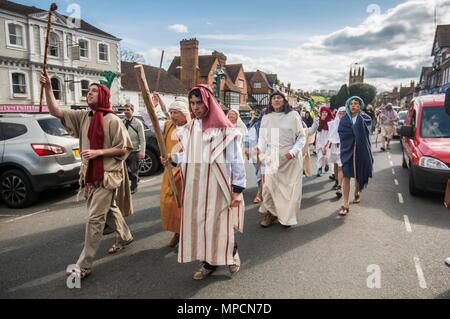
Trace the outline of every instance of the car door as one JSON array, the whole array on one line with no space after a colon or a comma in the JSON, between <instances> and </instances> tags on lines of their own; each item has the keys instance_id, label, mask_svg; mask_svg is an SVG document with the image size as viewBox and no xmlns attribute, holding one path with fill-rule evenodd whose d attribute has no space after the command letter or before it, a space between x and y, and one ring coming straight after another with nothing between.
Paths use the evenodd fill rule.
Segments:
<instances>
[{"instance_id":1,"label":"car door","mask_svg":"<svg viewBox=\"0 0 450 319\"><path fill-rule=\"evenodd\" d=\"M404 150L405 160L408 165L411 161L412 155L414 151L414 138L407 137L403 137L403 146ZM411 126L415 129L413 130L416 131L416 110L414 104L412 104L408 112L404 125L407 126Z\"/></svg>"},{"instance_id":2,"label":"car door","mask_svg":"<svg viewBox=\"0 0 450 319\"><path fill-rule=\"evenodd\" d=\"M3 123L0 122L0 163L4 162L3 161L3 157L5 146L5 140L2 127L3 127Z\"/></svg>"}]
</instances>

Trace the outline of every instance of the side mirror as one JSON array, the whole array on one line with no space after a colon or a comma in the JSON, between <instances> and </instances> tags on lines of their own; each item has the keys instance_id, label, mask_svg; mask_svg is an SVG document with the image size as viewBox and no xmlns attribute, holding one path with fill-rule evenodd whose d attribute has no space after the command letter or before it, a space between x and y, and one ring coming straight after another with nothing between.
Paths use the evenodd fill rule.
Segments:
<instances>
[{"instance_id":1,"label":"side mirror","mask_svg":"<svg viewBox=\"0 0 450 319\"><path fill-rule=\"evenodd\" d=\"M445 99L445 108L448 115L450 116L450 87L448 90L447 88Z\"/></svg>"},{"instance_id":2,"label":"side mirror","mask_svg":"<svg viewBox=\"0 0 450 319\"><path fill-rule=\"evenodd\" d=\"M400 134L402 138L403 137L414 138L414 127L412 126L402 126L400 130Z\"/></svg>"}]
</instances>

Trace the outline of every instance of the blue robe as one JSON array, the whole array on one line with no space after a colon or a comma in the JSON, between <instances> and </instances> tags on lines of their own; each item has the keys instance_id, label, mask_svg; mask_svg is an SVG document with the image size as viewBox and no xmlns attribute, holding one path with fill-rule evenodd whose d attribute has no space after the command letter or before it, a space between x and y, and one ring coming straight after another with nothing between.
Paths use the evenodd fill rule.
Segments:
<instances>
[{"instance_id":1,"label":"blue robe","mask_svg":"<svg viewBox=\"0 0 450 319\"><path fill-rule=\"evenodd\" d=\"M363 190L368 183L369 179L373 177L373 158L371 150L370 133L370 128L372 124L371 118L367 114L361 113L358 116L355 124L353 124L352 120L349 116L345 116L341 119L338 131L341 143L341 158L343 173L344 177L350 178L355 176L355 170L356 172L356 178L360 186L360 190ZM356 156L355 161L356 165L356 169L353 168L355 144L356 146Z\"/></svg>"}]
</instances>

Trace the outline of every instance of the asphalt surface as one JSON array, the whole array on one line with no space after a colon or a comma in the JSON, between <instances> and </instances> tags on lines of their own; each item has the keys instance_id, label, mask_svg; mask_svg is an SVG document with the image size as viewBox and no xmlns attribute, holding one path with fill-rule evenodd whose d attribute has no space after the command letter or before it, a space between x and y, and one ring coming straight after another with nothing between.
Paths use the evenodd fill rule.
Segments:
<instances>
[{"instance_id":1,"label":"asphalt surface","mask_svg":"<svg viewBox=\"0 0 450 319\"><path fill-rule=\"evenodd\" d=\"M135 214L127 220L136 241L124 251L111 257L106 251L114 242L114 235L106 236L100 247L92 275L81 282L81 289L67 289L65 268L76 261L83 247L84 226L87 216L84 202L77 202L76 191L72 189L48 191L34 207L24 210L11 210L0 203L0 298L235 298L450 298L450 269L444 265L444 259L450 256L450 212L443 208L443 195L430 194L415 198L408 194L408 172L401 167L401 145L395 141L390 152L374 151L375 175L364 194L360 205L351 205L350 215L340 219L337 214L341 205L336 199L328 176L305 178L302 208L297 227L286 229L277 224L267 230L258 226L261 217L252 201L256 191L254 171L250 164L247 169L250 188L245 192L246 204L245 233L237 235L242 263L241 271L231 278L225 269L221 269L213 276L201 282L194 282L191 277L200 264L196 263L182 265L177 263L177 251L166 246L172 235L162 231L159 214L159 191L161 175L145 179L134 199Z\"/></svg>"}]
</instances>

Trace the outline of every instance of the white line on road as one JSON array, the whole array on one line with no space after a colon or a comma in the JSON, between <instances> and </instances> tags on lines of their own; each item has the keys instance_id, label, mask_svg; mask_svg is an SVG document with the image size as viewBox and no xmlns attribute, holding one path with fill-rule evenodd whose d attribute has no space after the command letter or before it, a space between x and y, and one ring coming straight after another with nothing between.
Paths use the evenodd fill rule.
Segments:
<instances>
[{"instance_id":1,"label":"white line on road","mask_svg":"<svg viewBox=\"0 0 450 319\"><path fill-rule=\"evenodd\" d=\"M427 286L423 272L422 268L421 267L419 258L416 256L414 256L414 259L416 270L418 277L419 281L419 285L422 289L426 289L427 287Z\"/></svg>"},{"instance_id":2,"label":"white line on road","mask_svg":"<svg viewBox=\"0 0 450 319\"><path fill-rule=\"evenodd\" d=\"M153 181L157 178L155 176L154 178L150 178L152 179L142 181L141 183L148 183Z\"/></svg>"},{"instance_id":3,"label":"white line on road","mask_svg":"<svg viewBox=\"0 0 450 319\"><path fill-rule=\"evenodd\" d=\"M394 166L394 164L391 160L390 162L390 165L393 166Z\"/></svg>"},{"instance_id":4,"label":"white line on road","mask_svg":"<svg viewBox=\"0 0 450 319\"><path fill-rule=\"evenodd\" d=\"M391 160L391 155L389 153L388 156L389 160Z\"/></svg>"},{"instance_id":5,"label":"white line on road","mask_svg":"<svg viewBox=\"0 0 450 319\"><path fill-rule=\"evenodd\" d=\"M396 179L394 179L395 186L396 184L398 187L399 183L397 179Z\"/></svg>"},{"instance_id":6,"label":"white line on road","mask_svg":"<svg viewBox=\"0 0 450 319\"><path fill-rule=\"evenodd\" d=\"M0 214L0 217L18 217L21 215L8 215L4 214L6 215Z\"/></svg>"},{"instance_id":7,"label":"white line on road","mask_svg":"<svg viewBox=\"0 0 450 319\"><path fill-rule=\"evenodd\" d=\"M404 215L404 219L406 227L407 232L412 233L412 230L411 225L409 221L409 219L407 215Z\"/></svg>"},{"instance_id":8,"label":"white line on road","mask_svg":"<svg viewBox=\"0 0 450 319\"><path fill-rule=\"evenodd\" d=\"M404 204L404 200L402 194L400 193L398 193L399 202L402 204Z\"/></svg>"},{"instance_id":9,"label":"white line on road","mask_svg":"<svg viewBox=\"0 0 450 319\"><path fill-rule=\"evenodd\" d=\"M394 169L392 169L392 174L395 175L396 174Z\"/></svg>"},{"instance_id":10,"label":"white line on road","mask_svg":"<svg viewBox=\"0 0 450 319\"><path fill-rule=\"evenodd\" d=\"M50 211L50 209L45 209L47 210L44 210L34 213L26 215L16 218L6 221L5 223L9 223L23 219L29 217L39 214L45 213Z\"/></svg>"}]
</instances>

